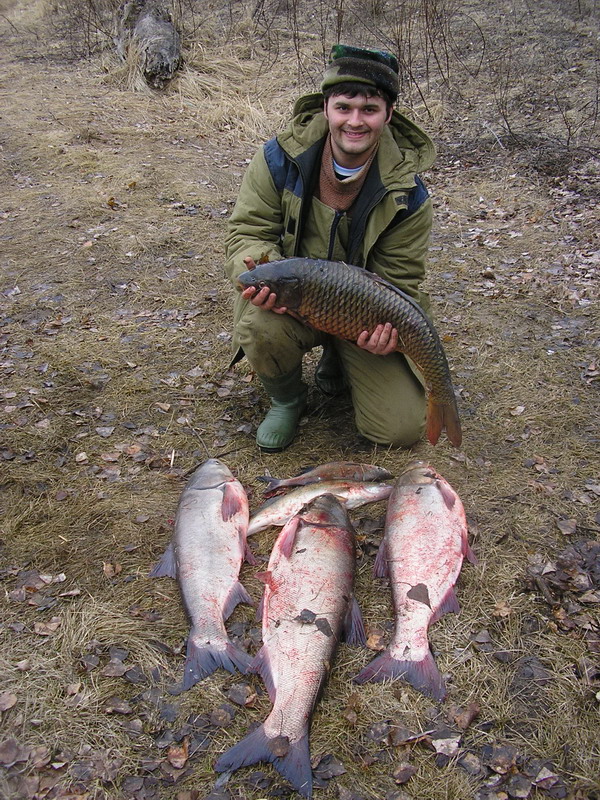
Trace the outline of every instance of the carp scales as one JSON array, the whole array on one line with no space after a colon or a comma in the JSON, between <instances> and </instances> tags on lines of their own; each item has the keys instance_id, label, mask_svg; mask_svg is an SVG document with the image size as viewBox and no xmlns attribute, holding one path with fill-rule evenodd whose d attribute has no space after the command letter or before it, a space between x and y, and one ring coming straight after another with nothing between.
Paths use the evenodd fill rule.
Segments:
<instances>
[{"instance_id":1,"label":"carp scales","mask_svg":"<svg viewBox=\"0 0 600 800\"><path fill-rule=\"evenodd\" d=\"M389 499L383 539L375 561L375 576L390 578L395 614L395 631L389 646L353 679L357 683L402 678L422 692L439 700L445 697L444 682L435 662L428 643L428 627L447 612L459 613L459 607L454 588L465 556L472 562L476 560L467 540L467 524L461 500L450 484L429 465L420 460L408 464L398 479Z\"/></svg>"},{"instance_id":2,"label":"carp scales","mask_svg":"<svg viewBox=\"0 0 600 800\"><path fill-rule=\"evenodd\" d=\"M246 544L249 515L249 507L246 491L224 463L216 459L208 459L189 478L180 498L176 515L173 541L157 565L150 574L157 577L166 576L177 577L183 602L191 624L187 645L183 684L186 690L221 667L233 673L237 669L245 673L252 658L229 639L224 623L239 602L253 604L251 598L239 580L239 573L244 557L252 564L256 563Z\"/></svg>"},{"instance_id":3,"label":"carp scales","mask_svg":"<svg viewBox=\"0 0 600 800\"><path fill-rule=\"evenodd\" d=\"M312 713L321 687L328 676L336 648L344 630L348 644L365 644L363 620L353 596L355 561L355 534L345 508L332 495L323 495L316 498L283 527L273 547L266 572L258 575L265 583L262 605L263 645L248 670L262 676L273 706L265 722L219 757L215 765L217 772L231 771L262 761L272 763L303 797L312 798L312 775L309 745L309 731Z\"/></svg>"},{"instance_id":4,"label":"carp scales","mask_svg":"<svg viewBox=\"0 0 600 800\"><path fill-rule=\"evenodd\" d=\"M261 531L270 526L283 526L308 503L319 495L332 494L349 509L353 509L369 503L387 499L393 488L393 484L384 482L328 481L324 481L294 488L286 494L272 497L268 500L256 511L252 515L249 522L248 531L249 536Z\"/></svg>"},{"instance_id":5,"label":"carp scales","mask_svg":"<svg viewBox=\"0 0 600 800\"><path fill-rule=\"evenodd\" d=\"M277 295L277 306L285 308L290 315L318 330L355 343L363 330L372 332L378 324L391 323L398 332L398 350L410 358L422 374L428 395L427 418L427 437L431 444L436 444L443 429L454 446L459 447L462 441L461 425L447 359L436 330L421 308L410 296L380 277L364 269L341 262L304 258L292 258L257 265L254 269L241 273L237 279L242 290L253 287L259 290L266 286Z\"/></svg>"},{"instance_id":6,"label":"carp scales","mask_svg":"<svg viewBox=\"0 0 600 800\"><path fill-rule=\"evenodd\" d=\"M279 492L283 489L331 480L347 480L361 482L374 482L388 480L394 476L388 470L374 465L351 462L330 462L315 467L306 469L294 477L283 479L279 479L269 476L259 476L258 480L265 481L268 485L263 494L268 496Z\"/></svg>"}]
</instances>

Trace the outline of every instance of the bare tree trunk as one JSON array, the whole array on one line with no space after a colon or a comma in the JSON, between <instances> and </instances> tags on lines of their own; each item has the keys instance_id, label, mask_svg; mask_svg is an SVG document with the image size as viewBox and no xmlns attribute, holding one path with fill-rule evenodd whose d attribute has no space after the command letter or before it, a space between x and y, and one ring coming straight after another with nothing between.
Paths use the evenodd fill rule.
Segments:
<instances>
[{"instance_id":1,"label":"bare tree trunk","mask_svg":"<svg viewBox=\"0 0 600 800\"><path fill-rule=\"evenodd\" d=\"M172 22L170 14L161 4L161 0L125 0L119 9L116 44L119 55L125 60L130 49L134 48L140 59L140 67L148 84L154 88L160 89L171 79L181 63L180 37Z\"/></svg>"}]
</instances>

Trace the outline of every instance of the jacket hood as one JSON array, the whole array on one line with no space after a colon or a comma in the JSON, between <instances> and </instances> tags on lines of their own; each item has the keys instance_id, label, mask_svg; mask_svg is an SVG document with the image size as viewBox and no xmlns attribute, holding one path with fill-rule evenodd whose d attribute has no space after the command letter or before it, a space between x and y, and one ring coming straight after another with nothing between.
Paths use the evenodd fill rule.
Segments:
<instances>
[{"instance_id":1,"label":"jacket hood","mask_svg":"<svg viewBox=\"0 0 600 800\"><path fill-rule=\"evenodd\" d=\"M421 172L431 167L436 157L436 151L433 141L422 129L397 110L393 110L390 122L384 130L380 144L379 164L382 179L386 182L408 174ZM310 146L327 134L328 124L323 112L323 94L319 92L302 96L295 103L291 122L285 130L277 137L280 144L292 158L296 158Z\"/></svg>"}]
</instances>

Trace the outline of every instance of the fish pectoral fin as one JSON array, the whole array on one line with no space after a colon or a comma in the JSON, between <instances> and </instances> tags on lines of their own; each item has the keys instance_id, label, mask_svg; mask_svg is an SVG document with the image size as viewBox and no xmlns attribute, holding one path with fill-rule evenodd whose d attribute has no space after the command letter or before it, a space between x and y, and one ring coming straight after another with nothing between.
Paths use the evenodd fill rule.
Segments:
<instances>
[{"instance_id":1,"label":"fish pectoral fin","mask_svg":"<svg viewBox=\"0 0 600 800\"><path fill-rule=\"evenodd\" d=\"M221 513L223 521L228 521L236 514L242 511L243 505L239 492L231 482L226 482L223 488L223 498L221 508Z\"/></svg>"},{"instance_id":2,"label":"fish pectoral fin","mask_svg":"<svg viewBox=\"0 0 600 800\"><path fill-rule=\"evenodd\" d=\"M290 519L284 526L279 536L279 544L281 552L288 559L291 557L293 550L297 532L302 520L298 515Z\"/></svg>"}]
</instances>

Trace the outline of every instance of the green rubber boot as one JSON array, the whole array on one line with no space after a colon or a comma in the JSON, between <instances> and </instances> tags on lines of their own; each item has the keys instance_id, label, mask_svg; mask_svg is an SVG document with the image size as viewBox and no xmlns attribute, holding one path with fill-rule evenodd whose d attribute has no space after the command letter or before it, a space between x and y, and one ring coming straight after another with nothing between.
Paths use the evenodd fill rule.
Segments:
<instances>
[{"instance_id":1,"label":"green rubber boot","mask_svg":"<svg viewBox=\"0 0 600 800\"><path fill-rule=\"evenodd\" d=\"M344 375L342 364L334 345L331 343L326 343L323 347L323 352L320 360L315 370L315 382L320 391L325 395L329 397L334 397L342 393L346 385Z\"/></svg>"},{"instance_id":2,"label":"green rubber boot","mask_svg":"<svg viewBox=\"0 0 600 800\"><path fill-rule=\"evenodd\" d=\"M273 453L284 451L294 439L300 419L306 405L307 394L308 390L301 377L302 369L301 365L286 375L276 378L259 377L271 400L271 407L262 423L258 427L256 437L257 444L262 451Z\"/></svg>"}]
</instances>

